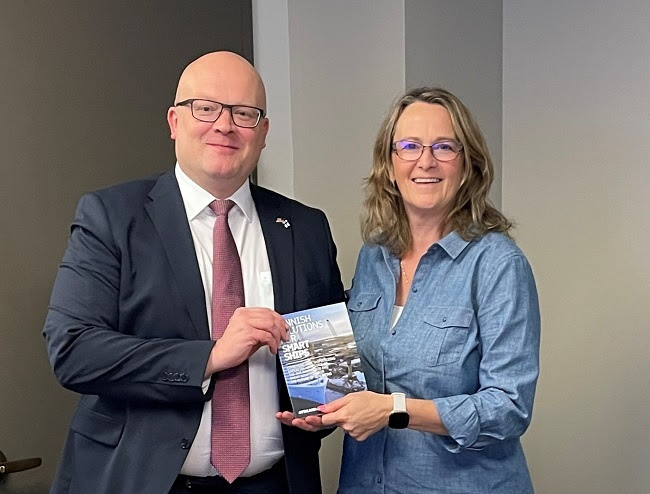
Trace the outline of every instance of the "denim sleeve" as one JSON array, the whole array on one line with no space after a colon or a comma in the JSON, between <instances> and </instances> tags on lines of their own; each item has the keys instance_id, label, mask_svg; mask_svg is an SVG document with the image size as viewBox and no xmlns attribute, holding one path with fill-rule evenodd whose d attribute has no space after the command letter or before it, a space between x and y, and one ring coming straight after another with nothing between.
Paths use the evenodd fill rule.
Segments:
<instances>
[{"instance_id":1,"label":"denim sleeve","mask_svg":"<svg viewBox=\"0 0 650 494\"><path fill-rule=\"evenodd\" d=\"M441 419L451 436L445 440L446 448L453 453L463 449L481 449L489 444L522 436L530 423L539 366L540 320L538 298L532 271L526 259L519 253L500 260L478 285L477 292L476 309L481 357L479 368L479 388L475 394L451 396L434 400Z\"/></svg>"}]
</instances>

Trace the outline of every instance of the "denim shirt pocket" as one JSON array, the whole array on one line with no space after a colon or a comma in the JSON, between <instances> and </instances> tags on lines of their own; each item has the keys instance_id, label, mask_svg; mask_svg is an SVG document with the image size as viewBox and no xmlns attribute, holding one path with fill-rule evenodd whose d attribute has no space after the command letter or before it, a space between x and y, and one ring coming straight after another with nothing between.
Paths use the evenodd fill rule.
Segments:
<instances>
[{"instance_id":1,"label":"denim shirt pocket","mask_svg":"<svg viewBox=\"0 0 650 494\"><path fill-rule=\"evenodd\" d=\"M362 292L351 296L347 304L348 311L352 328L357 341L364 339L372 325L375 318L381 297L381 293Z\"/></svg>"},{"instance_id":2,"label":"denim shirt pocket","mask_svg":"<svg viewBox=\"0 0 650 494\"><path fill-rule=\"evenodd\" d=\"M469 334L469 330L474 314L473 310L463 307L447 307L431 306L427 308L423 319L430 332L433 341L429 344L428 365L433 366L456 363L461 357L463 349L466 345Z\"/></svg>"}]
</instances>

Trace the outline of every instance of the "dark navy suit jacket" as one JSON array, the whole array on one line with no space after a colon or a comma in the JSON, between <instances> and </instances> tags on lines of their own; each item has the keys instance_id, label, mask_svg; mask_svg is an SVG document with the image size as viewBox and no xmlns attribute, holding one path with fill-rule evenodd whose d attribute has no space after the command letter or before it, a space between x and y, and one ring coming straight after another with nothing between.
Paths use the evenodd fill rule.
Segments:
<instances>
[{"instance_id":1,"label":"dark navy suit jacket","mask_svg":"<svg viewBox=\"0 0 650 494\"><path fill-rule=\"evenodd\" d=\"M203 286L182 198L173 171L148 179L133 181L85 195L79 202L68 246L57 275L44 328L49 357L56 376L63 386L82 395L71 425L51 492L89 494L167 494L180 470L197 431L205 400L212 398L211 390L205 395L201 388L206 364L211 348ZM267 248L274 289L275 310L281 314L341 301L344 297L332 236L324 213L252 184L251 189ZM320 493L318 451L323 433L309 433L295 428L282 426L287 471L291 493ZM278 364L279 409L290 410L290 404ZM289 220L287 229L277 218Z\"/></svg>"}]
</instances>

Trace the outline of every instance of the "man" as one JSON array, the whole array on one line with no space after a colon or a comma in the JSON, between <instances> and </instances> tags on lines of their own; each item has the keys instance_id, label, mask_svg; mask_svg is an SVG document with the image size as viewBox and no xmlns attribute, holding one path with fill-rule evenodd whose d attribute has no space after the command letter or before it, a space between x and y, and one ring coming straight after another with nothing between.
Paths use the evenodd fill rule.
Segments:
<instances>
[{"instance_id":1,"label":"man","mask_svg":"<svg viewBox=\"0 0 650 494\"><path fill-rule=\"evenodd\" d=\"M84 196L79 203L69 243L56 279L44 330L53 371L63 386L81 394L51 492L93 494L212 492L320 493L318 454L322 434L291 426L290 403L275 354L280 343L287 340L287 327L280 314L343 300L343 290L333 241L324 213L249 183L248 177L256 165L268 131L265 90L259 75L246 60L228 51L204 55L189 65L180 77L175 102L167 116L176 151L176 170L153 178L129 182Z\"/></svg>"}]
</instances>

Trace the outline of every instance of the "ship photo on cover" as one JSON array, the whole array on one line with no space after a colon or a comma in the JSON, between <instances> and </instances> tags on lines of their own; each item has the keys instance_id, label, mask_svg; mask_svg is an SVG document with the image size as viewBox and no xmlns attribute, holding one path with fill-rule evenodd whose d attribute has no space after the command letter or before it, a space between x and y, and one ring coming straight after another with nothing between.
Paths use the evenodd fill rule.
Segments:
<instances>
[{"instance_id":1,"label":"ship photo on cover","mask_svg":"<svg viewBox=\"0 0 650 494\"><path fill-rule=\"evenodd\" d=\"M331 402L352 392L367 390L365 378L345 303L344 302L282 315L290 326L290 340L280 346L279 357L293 408L294 415L299 418L320 413L316 408L320 405Z\"/></svg>"}]
</instances>

